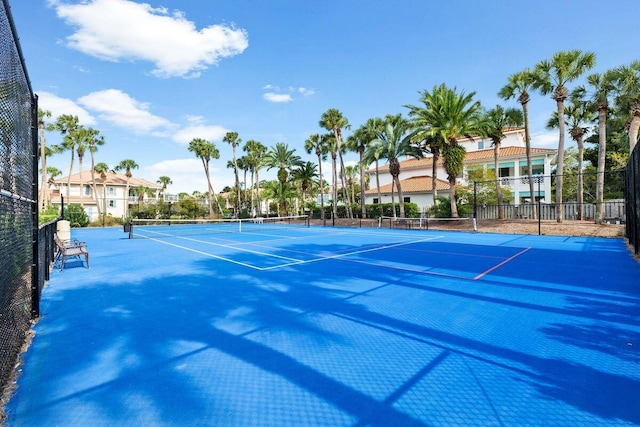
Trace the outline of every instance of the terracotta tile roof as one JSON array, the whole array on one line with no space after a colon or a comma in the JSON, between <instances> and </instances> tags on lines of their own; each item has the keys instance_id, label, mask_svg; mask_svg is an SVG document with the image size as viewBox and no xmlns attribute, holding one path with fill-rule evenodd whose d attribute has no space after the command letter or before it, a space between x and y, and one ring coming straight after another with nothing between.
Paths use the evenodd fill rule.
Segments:
<instances>
[{"instance_id":1,"label":"terracotta tile roof","mask_svg":"<svg viewBox=\"0 0 640 427\"><path fill-rule=\"evenodd\" d=\"M107 184L113 185L126 186L127 179L126 175L111 171L106 174L106 180ZM83 184L90 184L92 181L91 170L87 170L77 173L71 175L71 184L78 184L82 181ZM153 189L161 189L162 185L157 184L138 177L132 176L130 180L130 187L143 186ZM69 176L55 179L55 183L59 185L67 185ZM95 180L96 184L102 184L103 181L99 174L95 173Z\"/></svg>"},{"instance_id":2,"label":"terracotta tile roof","mask_svg":"<svg viewBox=\"0 0 640 427\"><path fill-rule=\"evenodd\" d=\"M412 158L400 162L401 171L411 169L425 169L430 171L432 167L432 157L417 159ZM466 152L464 163L470 162L474 162L482 160L493 159L493 148ZM506 146L508 147L500 147L499 153L499 157L504 158L519 156L523 156L527 153L525 147ZM547 154L552 155L558 151L553 149L531 148L531 154ZM389 167L388 163L378 167L380 173L388 173ZM375 166L366 171L367 174L375 174ZM445 158L440 157L437 164L441 165Z\"/></svg>"},{"instance_id":3,"label":"terracotta tile roof","mask_svg":"<svg viewBox=\"0 0 640 427\"><path fill-rule=\"evenodd\" d=\"M409 178L400 181L401 188L403 193L420 193L431 192L432 186L432 180L431 176L417 176ZM446 181L438 179L436 182L436 189L439 191L449 191L449 183ZM391 194L391 183L389 183L380 187L380 192L384 194ZM377 188L373 188L365 191L365 195L377 195Z\"/></svg>"},{"instance_id":4,"label":"terracotta tile roof","mask_svg":"<svg viewBox=\"0 0 640 427\"><path fill-rule=\"evenodd\" d=\"M493 148L468 152L465 154L465 162L471 162L480 160L493 159L494 153ZM502 158L517 156L522 156L526 154L526 148L524 147L506 146L508 147L500 147L499 152L499 157ZM531 154L555 154L556 150L551 149L531 148Z\"/></svg>"}]
</instances>

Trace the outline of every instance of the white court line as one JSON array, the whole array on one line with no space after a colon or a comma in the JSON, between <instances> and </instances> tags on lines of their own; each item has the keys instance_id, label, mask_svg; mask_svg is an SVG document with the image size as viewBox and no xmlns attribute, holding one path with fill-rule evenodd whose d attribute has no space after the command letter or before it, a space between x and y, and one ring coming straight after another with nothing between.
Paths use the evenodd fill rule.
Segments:
<instances>
[{"instance_id":1,"label":"white court line","mask_svg":"<svg viewBox=\"0 0 640 427\"><path fill-rule=\"evenodd\" d=\"M231 259L215 255L187 247L175 244L154 238L148 237L148 239L155 241L159 243L171 246L189 251L217 259L229 262L251 268L257 270L261 270L261 268L248 264L244 263Z\"/></svg>"},{"instance_id":2,"label":"white court line","mask_svg":"<svg viewBox=\"0 0 640 427\"><path fill-rule=\"evenodd\" d=\"M406 245L418 243L433 240L444 238L444 236L436 236L434 237L411 241L407 241L363 250L317 258L312 260L300 261L281 265L262 268L258 269L262 271L273 270L279 268L288 267L294 265L308 264L309 263L332 259L342 258L348 256L380 250Z\"/></svg>"}]
</instances>

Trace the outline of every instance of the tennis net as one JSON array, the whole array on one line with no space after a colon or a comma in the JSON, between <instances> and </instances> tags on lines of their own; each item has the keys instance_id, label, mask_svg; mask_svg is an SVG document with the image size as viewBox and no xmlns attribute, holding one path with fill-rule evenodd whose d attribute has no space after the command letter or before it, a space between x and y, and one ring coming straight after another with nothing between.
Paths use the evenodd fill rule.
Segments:
<instances>
[{"instance_id":1,"label":"tennis net","mask_svg":"<svg viewBox=\"0 0 640 427\"><path fill-rule=\"evenodd\" d=\"M194 219L190 220L180 219L131 219L129 226L129 238L158 238L176 236L191 236L207 234L255 232L274 232L280 230L288 230L292 228L309 227L309 216L303 215L301 216L273 217L259 217L248 219Z\"/></svg>"},{"instance_id":2,"label":"tennis net","mask_svg":"<svg viewBox=\"0 0 640 427\"><path fill-rule=\"evenodd\" d=\"M445 230L468 231L477 231L476 218L437 218L431 217L411 218L388 217L384 216L379 218L378 228L396 228L405 229L428 230Z\"/></svg>"}]
</instances>

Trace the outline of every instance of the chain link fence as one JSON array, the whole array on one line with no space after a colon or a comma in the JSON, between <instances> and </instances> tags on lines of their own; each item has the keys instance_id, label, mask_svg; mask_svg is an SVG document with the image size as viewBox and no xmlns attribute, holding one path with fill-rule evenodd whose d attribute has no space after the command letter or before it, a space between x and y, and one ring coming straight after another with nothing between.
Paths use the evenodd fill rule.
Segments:
<instances>
[{"instance_id":1,"label":"chain link fence","mask_svg":"<svg viewBox=\"0 0 640 427\"><path fill-rule=\"evenodd\" d=\"M533 198L531 192L528 177L501 177L498 181L503 200L502 204L496 203L497 195L496 180L474 181L471 192L466 196L473 209L467 214L481 220L535 220L548 226L560 216L563 221L585 223L626 224L627 210L624 190L625 184L625 171L605 171L603 178L605 185L605 200L601 203L595 202L598 174L587 172L580 174L564 174L563 179L563 187L564 201L561 206L555 203L556 190L555 185L557 176L533 175ZM582 181L582 193L577 192Z\"/></svg>"},{"instance_id":2,"label":"chain link fence","mask_svg":"<svg viewBox=\"0 0 640 427\"><path fill-rule=\"evenodd\" d=\"M38 257L37 200L37 160L35 156L37 140L37 100L31 88L11 16L7 0L1 0L0 5L0 384L3 394L13 372L21 348L25 342L33 317L39 315L38 309L40 290L37 269Z\"/></svg>"}]
</instances>

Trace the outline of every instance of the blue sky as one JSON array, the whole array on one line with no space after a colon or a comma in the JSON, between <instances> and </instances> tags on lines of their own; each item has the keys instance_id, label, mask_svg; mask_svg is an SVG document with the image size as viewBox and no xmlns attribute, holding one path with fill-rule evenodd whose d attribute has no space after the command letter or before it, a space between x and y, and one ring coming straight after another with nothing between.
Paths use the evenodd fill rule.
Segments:
<instances>
[{"instance_id":1,"label":"blue sky","mask_svg":"<svg viewBox=\"0 0 640 427\"><path fill-rule=\"evenodd\" d=\"M107 142L96 154L96 160L112 167L124 159L133 159L141 166L133 175L155 182L163 174L173 179L169 192L207 190L201 163L186 147L193 137L209 139L221 150L221 159L212 163L212 179L216 192L233 183L233 172L225 166L232 157L230 146L221 140L227 131L237 131L242 140L256 139L269 147L284 141L305 160L317 160L304 152L304 141L312 134L324 132L317 124L323 112L332 107L341 110L355 130L369 118L407 112L403 105L419 103L419 92L441 83L469 92L473 91L486 109L500 104L519 108L516 102L505 103L496 95L508 76L553 55L555 51L573 49L596 52L598 72L639 59L640 26L637 22L638 0L603 2L599 0L496 0L488 2L463 0L445 2L418 0L327 0L320 2L300 0L188 0L154 0L146 2L123 0L9 0L33 89L39 95L40 107L54 114L77 114L82 124L99 129ZM545 130L544 124L556 105L550 98L533 94L530 108L534 146L555 148L558 134ZM70 155L66 153L52 157L50 163L68 174ZM47 143L59 143L60 135L48 132ZM261 172L261 178L275 178L274 172ZM345 157L355 164L355 153Z\"/></svg>"}]
</instances>

